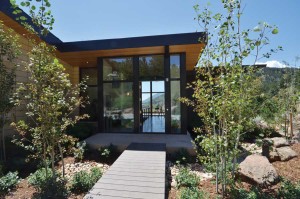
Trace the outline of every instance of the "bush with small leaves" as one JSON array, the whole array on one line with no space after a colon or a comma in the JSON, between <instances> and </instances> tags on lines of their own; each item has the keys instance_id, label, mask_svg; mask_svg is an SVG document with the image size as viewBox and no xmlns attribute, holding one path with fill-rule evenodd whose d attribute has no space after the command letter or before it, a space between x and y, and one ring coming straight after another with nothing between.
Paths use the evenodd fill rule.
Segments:
<instances>
[{"instance_id":1,"label":"bush with small leaves","mask_svg":"<svg viewBox=\"0 0 300 199\"><path fill-rule=\"evenodd\" d=\"M75 174L71 182L71 188L70 188L72 192L77 194L82 193L89 191L100 178L101 178L102 174L101 170L99 168L95 167L91 169L92 170L88 173L87 171L81 171Z\"/></svg>"},{"instance_id":2,"label":"bush with small leaves","mask_svg":"<svg viewBox=\"0 0 300 199\"><path fill-rule=\"evenodd\" d=\"M82 161L84 157L84 153L86 149L86 142L78 142L77 144L76 142L76 147L75 147L73 152L75 160L78 162L81 162Z\"/></svg>"},{"instance_id":3,"label":"bush with small leaves","mask_svg":"<svg viewBox=\"0 0 300 199\"><path fill-rule=\"evenodd\" d=\"M176 175L175 180L176 180L176 184L177 188L186 187L197 187L199 183L200 179L197 175L192 173L186 168L181 168L179 171L178 175Z\"/></svg>"},{"instance_id":4,"label":"bush with small leaves","mask_svg":"<svg viewBox=\"0 0 300 199\"><path fill-rule=\"evenodd\" d=\"M196 187L185 187L181 189L180 192L178 199L205 199L209 198L207 194L205 192L201 191Z\"/></svg>"},{"instance_id":5,"label":"bush with small leaves","mask_svg":"<svg viewBox=\"0 0 300 199\"><path fill-rule=\"evenodd\" d=\"M117 146L116 146L112 144L111 144L108 146L99 148L98 150L100 153L100 159L102 162L111 163L115 161L120 154L119 150L118 150Z\"/></svg>"},{"instance_id":6,"label":"bush with small leaves","mask_svg":"<svg viewBox=\"0 0 300 199\"><path fill-rule=\"evenodd\" d=\"M176 164L182 164L184 165L188 163L189 162L191 162L191 157L187 150L183 148L181 149L180 149L177 151L176 152L173 157L174 160Z\"/></svg>"},{"instance_id":7,"label":"bush with small leaves","mask_svg":"<svg viewBox=\"0 0 300 199\"><path fill-rule=\"evenodd\" d=\"M18 172L8 172L8 173L0 178L0 195L6 194L8 192L12 189L18 184L19 180L20 180L18 176Z\"/></svg>"},{"instance_id":8,"label":"bush with small leaves","mask_svg":"<svg viewBox=\"0 0 300 199\"><path fill-rule=\"evenodd\" d=\"M248 190L241 188L236 187L232 187L229 193L231 199L232 198L251 199L273 199L275 198L268 194L263 192L260 188L252 186L250 190Z\"/></svg>"},{"instance_id":9,"label":"bush with small leaves","mask_svg":"<svg viewBox=\"0 0 300 199\"><path fill-rule=\"evenodd\" d=\"M53 173L51 169L47 168L48 169L42 168L33 173L28 178L28 183L34 187L38 192L38 194L37 194L39 198L59 198L61 199L68 198L69 193L66 186L66 180L58 175L53 175Z\"/></svg>"},{"instance_id":10,"label":"bush with small leaves","mask_svg":"<svg viewBox=\"0 0 300 199\"><path fill-rule=\"evenodd\" d=\"M283 180L283 181L278 192L278 198L289 199L299 199L300 197L300 180L297 184L296 182L295 184L288 180Z\"/></svg>"}]
</instances>

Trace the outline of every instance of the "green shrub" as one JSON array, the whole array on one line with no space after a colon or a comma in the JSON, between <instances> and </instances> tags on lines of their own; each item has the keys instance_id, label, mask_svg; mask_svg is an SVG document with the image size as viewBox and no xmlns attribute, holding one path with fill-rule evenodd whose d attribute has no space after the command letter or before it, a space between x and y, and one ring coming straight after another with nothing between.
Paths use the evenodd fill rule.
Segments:
<instances>
[{"instance_id":1,"label":"green shrub","mask_svg":"<svg viewBox=\"0 0 300 199\"><path fill-rule=\"evenodd\" d=\"M78 123L73 126L68 128L67 130L67 134L79 139L80 141L85 139L89 137L94 134L95 129L93 125L94 124L86 123L85 123L81 122L83 123Z\"/></svg>"},{"instance_id":2,"label":"green shrub","mask_svg":"<svg viewBox=\"0 0 300 199\"><path fill-rule=\"evenodd\" d=\"M191 162L191 158L190 155L186 149L182 148L175 152L175 154L174 154L172 159L174 159L175 163L178 164L186 164L190 162Z\"/></svg>"},{"instance_id":3,"label":"green shrub","mask_svg":"<svg viewBox=\"0 0 300 199\"><path fill-rule=\"evenodd\" d=\"M249 191L242 188L240 188L234 187L236 188L232 188L230 192L230 198L234 198L249 199L274 199L274 198L266 193L263 192L260 188L256 187L251 187L251 189Z\"/></svg>"},{"instance_id":4,"label":"green shrub","mask_svg":"<svg viewBox=\"0 0 300 199\"><path fill-rule=\"evenodd\" d=\"M254 142L255 140L260 139L272 137L281 137L281 135L275 131L275 129L268 127L269 128L254 127L252 130L244 134L242 134L241 140L248 142Z\"/></svg>"},{"instance_id":5,"label":"green shrub","mask_svg":"<svg viewBox=\"0 0 300 199\"><path fill-rule=\"evenodd\" d=\"M100 159L105 162L111 162L116 159L117 156L118 158L119 153L118 149L115 145L111 144L107 147L102 147L98 149L100 154Z\"/></svg>"},{"instance_id":6,"label":"green shrub","mask_svg":"<svg viewBox=\"0 0 300 199\"><path fill-rule=\"evenodd\" d=\"M197 175L192 173L186 168L181 168L179 171L178 175L176 175L175 179L177 188L184 187L192 187L190 188L196 187L198 186L200 179Z\"/></svg>"},{"instance_id":7,"label":"green shrub","mask_svg":"<svg viewBox=\"0 0 300 199\"><path fill-rule=\"evenodd\" d=\"M101 170L99 168L95 167L94 169L93 167L89 173L85 171L81 171L75 174L71 182L71 188L70 188L73 193L83 193L89 191L100 178L101 178L102 174Z\"/></svg>"},{"instance_id":8,"label":"green shrub","mask_svg":"<svg viewBox=\"0 0 300 199\"><path fill-rule=\"evenodd\" d=\"M29 176L28 179L28 183L34 187L37 191L38 192L37 197L40 198L59 198L63 199L64 198L68 198L69 193L68 192L66 185L66 180L56 174L54 177L52 170L48 168L46 174L46 170L45 168L41 168L34 173Z\"/></svg>"},{"instance_id":9,"label":"green shrub","mask_svg":"<svg viewBox=\"0 0 300 199\"><path fill-rule=\"evenodd\" d=\"M180 193L178 199L204 199L209 198L207 194L205 192L201 191L196 187L185 187L180 190Z\"/></svg>"},{"instance_id":10,"label":"green shrub","mask_svg":"<svg viewBox=\"0 0 300 199\"><path fill-rule=\"evenodd\" d=\"M81 161L83 160L86 146L86 142L77 142L73 152L75 160L77 161Z\"/></svg>"},{"instance_id":11,"label":"green shrub","mask_svg":"<svg viewBox=\"0 0 300 199\"><path fill-rule=\"evenodd\" d=\"M2 195L8 192L12 189L17 185L19 181L18 172L8 172L8 173L0 178L0 194Z\"/></svg>"},{"instance_id":12,"label":"green shrub","mask_svg":"<svg viewBox=\"0 0 300 199\"><path fill-rule=\"evenodd\" d=\"M279 190L278 191L278 198L289 199L299 199L300 197L300 182L294 184L288 180L283 180L283 181L281 185Z\"/></svg>"}]
</instances>

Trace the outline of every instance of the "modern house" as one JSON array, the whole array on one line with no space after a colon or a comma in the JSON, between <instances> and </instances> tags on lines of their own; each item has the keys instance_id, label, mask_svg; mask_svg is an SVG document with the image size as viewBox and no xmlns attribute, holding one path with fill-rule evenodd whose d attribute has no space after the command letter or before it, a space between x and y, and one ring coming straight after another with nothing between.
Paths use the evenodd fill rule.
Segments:
<instances>
[{"instance_id":1,"label":"modern house","mask_svg":"<svg viewBox=\"0 0 300 199\"><path fill-rule=\"evenodd\" d=\"M57 47L57 57L61 60L70 76L72 83L77 83L88 76L88 87L86 95L88 95L91 103L85 108L80 110L81 113L87 113L91 116L87 122L95 124L98 133L148 134L179 134L183 135L187 134L187 128L190 114L187 113L187 108L179 102L179 97L186 96L186 89L187 81L190 81L192 77L192 72L198 60L199 54L206 44L199 43L199 39L206 36L203 32L152 36L125 38L87 41L67 42L63 42L51 33L41 39L48 43ZM29 33L15 20L16 16L12 14L12 9L8 0L0 0L0 20L3 21L4 25L13 29L20 35L23 53L20 59L26 59L26 52L30 51L30 46L26 41L25 35ZM26 81L26 75L20 68L17 72L17 81ZM15 110L16 117L24 117L20 110Z\"/></svg>"}]
</instances>

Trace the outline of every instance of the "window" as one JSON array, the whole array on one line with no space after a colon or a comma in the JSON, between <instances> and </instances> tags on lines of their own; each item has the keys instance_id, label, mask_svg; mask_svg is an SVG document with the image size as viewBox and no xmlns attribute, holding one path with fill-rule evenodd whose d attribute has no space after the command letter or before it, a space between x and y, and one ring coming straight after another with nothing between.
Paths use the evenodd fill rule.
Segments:
<instances>
[{"instance_id":1,"label":"window","mask_svg":"<svg viewBox=\"0 0 300 199\"><path fill-rule=\"evenodd\" d=\"M130 58L111 58L103 59L103 80L106 81L126 80L132 80L133 76L133 62L132 58L128 57Z\"/></svg>"},{"instance_id":2,"label":"window","mask_svg":"<svg viewBox=\"0 0 300 199\"><path fill-rule=\"evenodd\" d=\"M154 55L150 56L141 56L139 59L139 75L141 80L156 80L163 79L164 77L164 56L162 55Z\"/></svg>"},{"instance_id":3,"label":"window","mask_svg":"<svg viewBox=\"0 0 300 199\"><path fill-rule=\"evenodd\" d=\"M82 97L83 96L89 97L88 98L89 103L84 106L86 107L81 107L80 109L80 113L83 114L87 114L90 116L87 120L93 121L97 121L98 117L98 88L97 84L98 76L97 68L81 68L81 73L80 78L81 76L81 81L86 80L87 86L88 86L86 92L82 93Z\"/></svg>"}]
</instances>

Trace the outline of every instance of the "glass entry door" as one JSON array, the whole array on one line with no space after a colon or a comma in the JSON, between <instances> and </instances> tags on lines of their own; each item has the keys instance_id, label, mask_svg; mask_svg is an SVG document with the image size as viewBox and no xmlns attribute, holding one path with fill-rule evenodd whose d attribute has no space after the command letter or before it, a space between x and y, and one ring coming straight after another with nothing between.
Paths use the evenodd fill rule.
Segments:
<instances>
[{"instance_id":1,"label":"glass entry door","mask_svg":"<svg viewBox=\"0 0 300 199\"><path fill-rule=\"evenodd\" d=\"M140 81L140 131L144 133L165 133L165 124L166 126L165 117L165 81L156 80L154 81Z\"/></svg>"}]
</instances>

